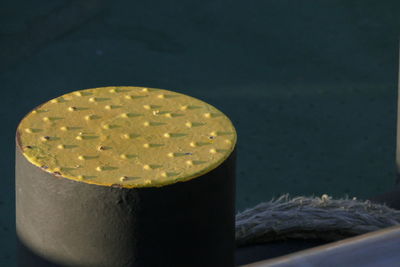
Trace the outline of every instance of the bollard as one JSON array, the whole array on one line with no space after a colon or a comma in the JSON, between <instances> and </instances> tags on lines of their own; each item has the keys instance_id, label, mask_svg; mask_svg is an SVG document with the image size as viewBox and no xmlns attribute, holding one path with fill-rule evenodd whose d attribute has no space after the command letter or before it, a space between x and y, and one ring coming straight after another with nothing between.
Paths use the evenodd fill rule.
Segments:
<instances>
[{"instance_id":1,"label":"bollard","mask_svg":"<svg viewBox=\"0 0 400 267\"><path fill-rule=\"evenodd\" d=\"M234 267L235 171L237 133L233 125L226 115L214 107L198 99L176 92L162 89L124 86L95 88L75 91L53 99L35 108L22 119L16 131L16 228L18 240L19 266L102 266L106 267L139 266L187 267L196 266Z\"/></svg>"}]
</instances>

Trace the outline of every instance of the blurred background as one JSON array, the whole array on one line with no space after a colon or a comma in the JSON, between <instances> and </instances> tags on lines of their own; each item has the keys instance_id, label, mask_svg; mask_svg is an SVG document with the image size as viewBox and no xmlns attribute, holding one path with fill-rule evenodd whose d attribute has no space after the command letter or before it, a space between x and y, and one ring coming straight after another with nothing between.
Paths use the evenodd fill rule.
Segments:
<instances>
[{"instance_id":1,"label":"blurred background","mask_svg":"<svg viewBox=\"0 0 400 267\"><path fill-rule=\"evenodd\" d=\"M236 210L240 211L285 193L308 196L326 194L336 197L350 197L365 198L387 191L395 184L395 155L398 55L398 30L400 26L400 1L347 0L310 1L278 0L242 1L205 0L201 1L55 0L28 1L22 0L1 0L0 5L0 99L1 132L0 191L0 266L11 266L15 260L14 249L15 214L14 193L14 136L19 120L34 107L50 99L74 90L111 85L127 85L163 88L194 96L215 106L231 118L238 132L237 193Z\"/></svg>"}]
</instances>

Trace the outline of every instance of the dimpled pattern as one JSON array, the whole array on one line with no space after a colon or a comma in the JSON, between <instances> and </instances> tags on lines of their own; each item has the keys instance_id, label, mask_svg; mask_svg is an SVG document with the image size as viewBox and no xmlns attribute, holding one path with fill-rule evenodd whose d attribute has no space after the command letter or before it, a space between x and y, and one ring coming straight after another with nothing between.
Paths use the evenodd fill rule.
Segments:
<instances>
[{"instance_id":1,"label":"dimpled pattern","mask_svg":"<svg viewBox=\"0 0 400 267\"><path fill-rule=\"evenodd\" d=\"M108 186L137 187L161 186L194 178L210 171L223 162L234 149L237 136L231 121L218 109L198 99L172 91L160 89L139 87L102 87L72 92L51 100L30 112L21 122L17 130L18 141L25 157L32 163L58 176L89 183Z\"/></svg>"}]
</instances>

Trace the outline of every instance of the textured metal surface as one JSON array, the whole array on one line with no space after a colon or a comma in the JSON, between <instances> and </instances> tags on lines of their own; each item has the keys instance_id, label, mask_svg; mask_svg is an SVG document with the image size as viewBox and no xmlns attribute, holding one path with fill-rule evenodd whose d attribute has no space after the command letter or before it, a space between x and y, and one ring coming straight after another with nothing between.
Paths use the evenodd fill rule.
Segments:
<instances>
[{"instance_id":1,"label":"textured metal surface","mask_svg":"<svg viewBox=\"0 0 400 267\"><path fill-rule=\"evenodd\" d=\"M29 161L49 172L71 179L99 185L112 185L118 184L124 187L136 187L161 186L198 177L221 164L231 154L236 142L236 132L229 118L216 108L200 100L183 94L161 89L125 86L123 87L105 87L89 89L72 92L46 102L28 114L21 122L18 128L19 141L25 155Z\"/></svg>"}]
</instances>

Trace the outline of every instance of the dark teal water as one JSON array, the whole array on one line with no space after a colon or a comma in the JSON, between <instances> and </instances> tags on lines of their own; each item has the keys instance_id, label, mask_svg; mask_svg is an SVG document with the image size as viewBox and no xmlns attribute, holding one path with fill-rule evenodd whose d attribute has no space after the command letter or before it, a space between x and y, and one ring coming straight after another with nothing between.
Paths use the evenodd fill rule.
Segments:
<instances>
[{"instance_id":1,"label":"dark teal water","mask_svg":"<svg viewBox=\"0 0 400 267\"><path fill-rule=\"evenodd\" d=\"M363 198L383 192L394 184L395 135L397 86L398 42L400 2L367 0L295 1L284 0L242 1L133 1L83 0L79 1L47 0L38 1L2 0L0 4L0 97L3 101L0 114L1 129L0 244L0 266L12 266L14 259L14 133L20 119L33 107L54 97L78 89L111 85L135 85L170 89L196 97L216 106L232 119L239 134L237 173L237 209L241 210L284 193L295 195L319 195L326 193L338 198L346 195Z\"/></svg>"}]
</instances>

